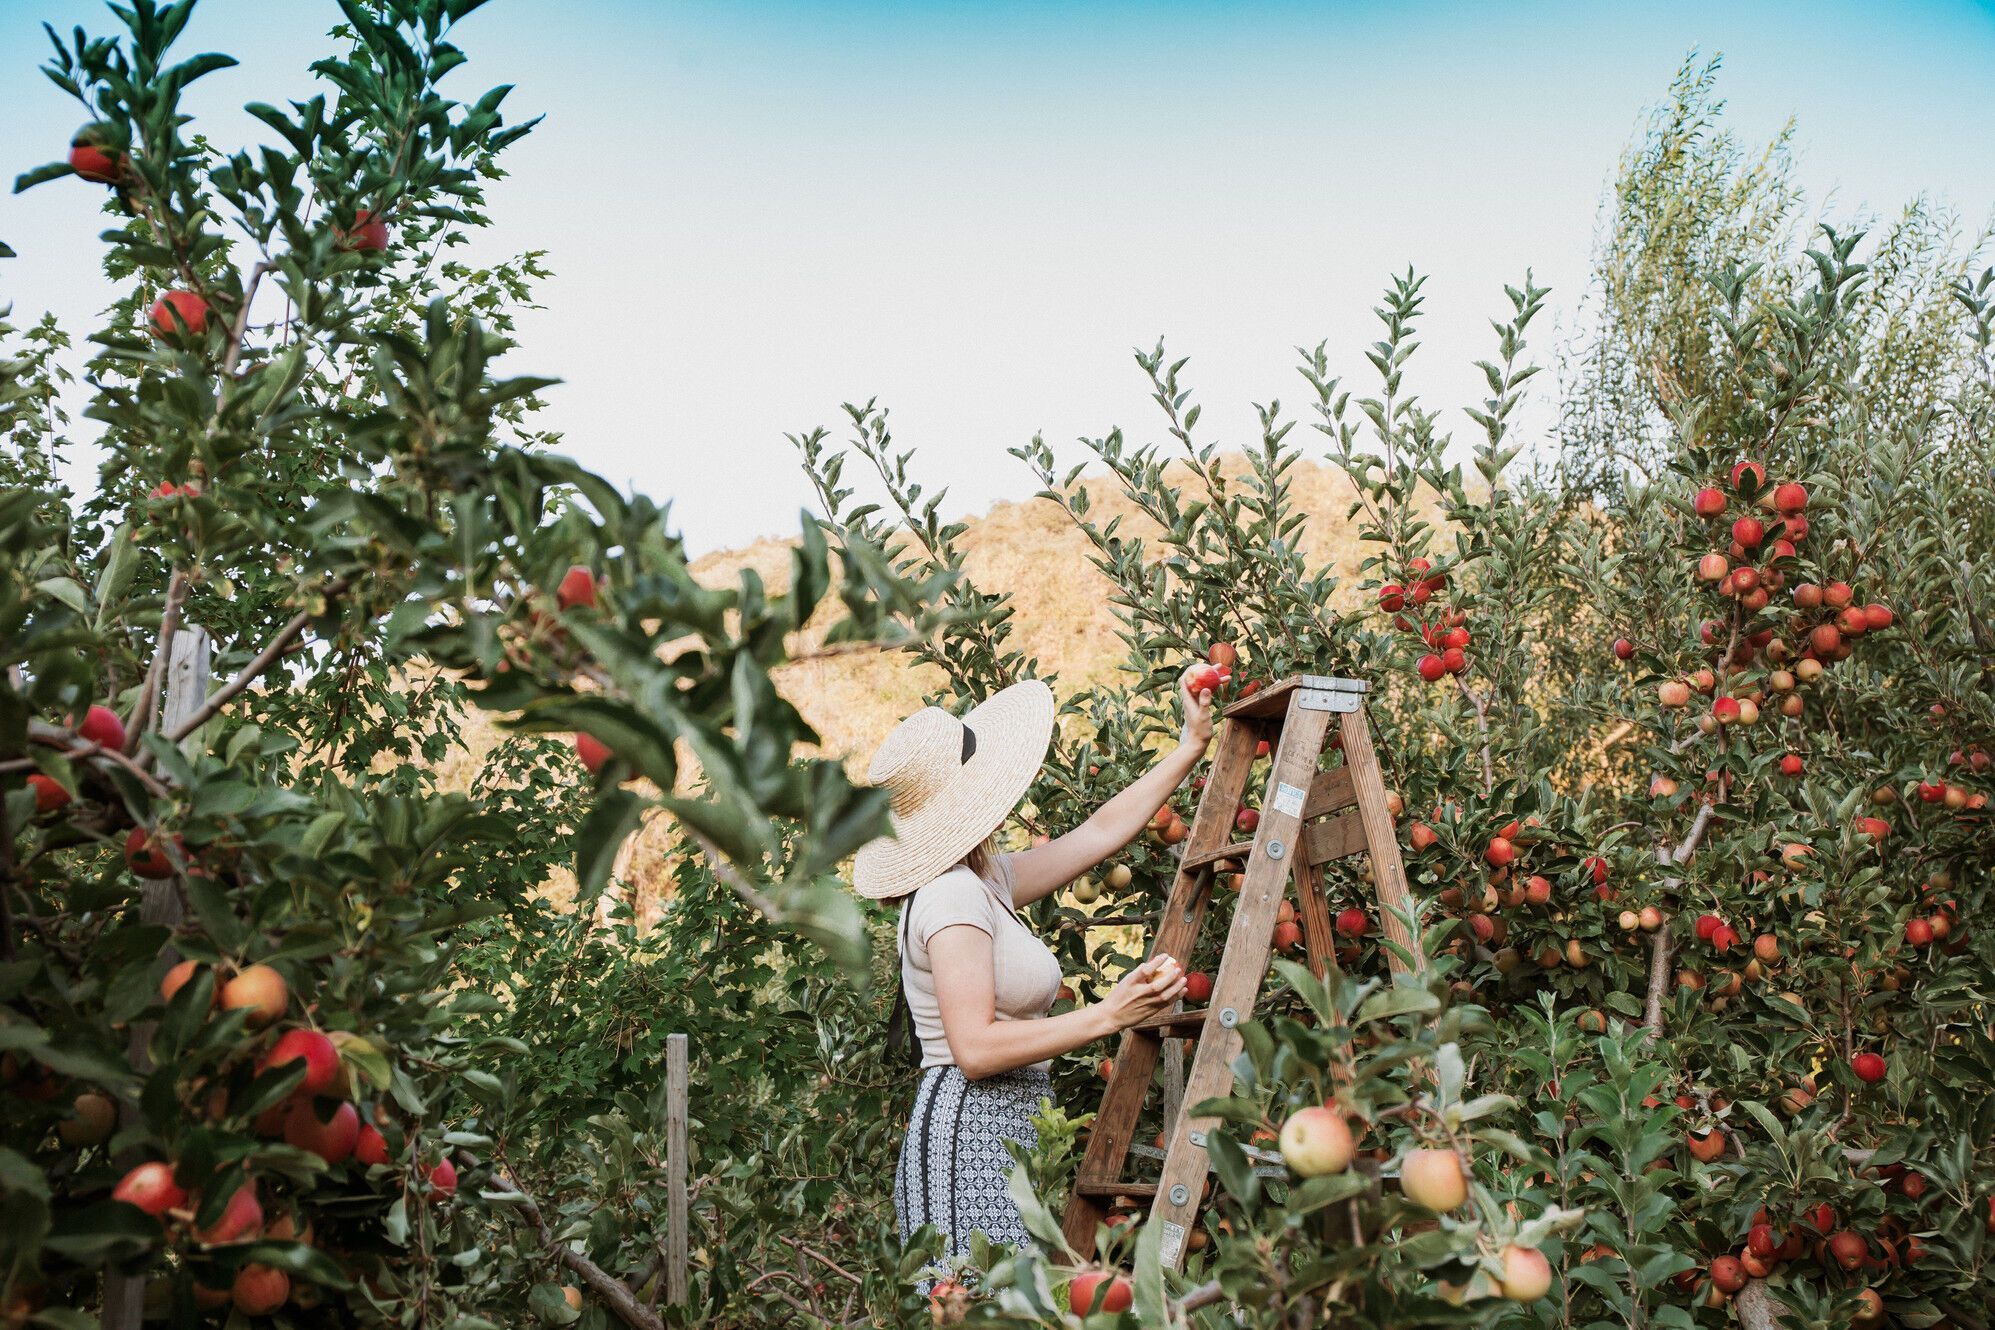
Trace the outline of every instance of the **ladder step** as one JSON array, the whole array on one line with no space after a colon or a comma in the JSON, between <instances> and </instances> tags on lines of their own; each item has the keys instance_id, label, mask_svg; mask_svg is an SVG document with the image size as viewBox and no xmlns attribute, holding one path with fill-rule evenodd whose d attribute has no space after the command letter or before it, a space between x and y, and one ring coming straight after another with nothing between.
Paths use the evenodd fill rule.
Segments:
<instances>
[{"instance_id":1,"label":"ladder step","mask_svg":"<svg viewBox=\"0 0 1995 1330\"><path fill-rule=\"evenodd\" d=\"M1083 1181L1075 1183L1075 1191L1083 1195L1103 1197L1127 1197L1133 1200L1145 1200L1154 1198L1158 1190L1157 1183L1122 1182L1112 1181Z\"/></svg>"},{"instance_id":2,"label":"ladder step","mask_svg":"<svg viewBox=\"0 0 1995 1330\"><path fill-rule=\"evenodd\" d=\"M1134 1031L1152 1035L1174 1032L1196 1031L1202 1029L1209 1009L1200 1008L1171 1013L1165 1013L1148 1018L1127 1028Z\"/></svg>"},{"instance_id":3,"label":"ladder step","mask_svg":"<svg viewBox=\"0 0 1995 1330\"><path fill-rule=\"evenodd\" d=\"M1253 847L1252 840L1227 845L1196 855L1186 857L1181 865L1185 871L1193 871L1227 859L1238 859L1244 861Z\"/></svg>"}]
</instances>

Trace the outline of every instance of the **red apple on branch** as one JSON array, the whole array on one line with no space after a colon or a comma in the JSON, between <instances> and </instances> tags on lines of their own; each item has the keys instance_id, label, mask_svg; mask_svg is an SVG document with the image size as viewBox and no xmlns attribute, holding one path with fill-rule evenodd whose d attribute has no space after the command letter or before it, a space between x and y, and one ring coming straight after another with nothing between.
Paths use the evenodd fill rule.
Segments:
<instances>
[{"instance_id":1,"label":"red apple on branch","mask_svg":"<svg viewBox=\"0 0 1995 1330\"><path fill-rule=\"evenodd\" d=\"M125 744L127 735L123 723L116 713L101 705L92 705L87 711L82 721L76 728L77 734L83 739L110 751L121 751Z\"/></svg>"},{"instance_id":2,"label":"red apple on branch","mask_svg":"<svg viewBox=\"0 0 1995 1330\"><path fill-rule=\"evenodd\" d=\"M149 316L150 324L157 335L164 338L198 337L205 332L210 310L208 302L196 292L176 289L165 292L152 306Z\"/></svg>"},{"instance_id":3,"label":"red apple on branch","mask_svg":"<svg viewBox=\"0 0 1995 1330\"><path fill-rule=\"evenodd\" d=\"M170 1210L184 1207L187 1199L185 1191L175 1182L172 1166L159 1162L148 1162L137 1166L126 1173L113 1190L111 1199L129 1204L156 1218Z\"/></svg>"},{"instance_id":4,"label":"red apple on branch","mask_svg":"<svg viewBox=\"0 0 1995 1330\"><path fill-rule=\"evenodd\" d=\"M305 1074L296 1093L302 1096L320 1095L331 1087L339 1072L339 1057L337 1048L329 1037L315 1030L295 1029L284 1033L263 1060L262 1069L267 1072L297 1060L305 1063Z\"/></svg>"}]
</instances>

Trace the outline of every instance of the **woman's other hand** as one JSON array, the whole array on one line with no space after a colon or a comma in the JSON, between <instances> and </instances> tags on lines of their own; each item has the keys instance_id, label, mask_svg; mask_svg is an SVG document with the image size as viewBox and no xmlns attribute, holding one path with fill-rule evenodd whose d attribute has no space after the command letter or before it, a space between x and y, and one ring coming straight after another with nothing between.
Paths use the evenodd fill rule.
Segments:
<instances>
[{"instance_id":1,"label":"woman's other hand","mask_svg":"<svg viewBox=\"0 0 1995 1330\"><path fill-rule=\"evenodd\" d=\"M1150 958L1126 974L1102 1002L1112 1030L1122 1030L1166 1011L1182 997L1185 987L1185 972L1174 957L1164 954Z\"/></svg>"},{"instance_id":2,"label":"woman's other hand","mask_svg":"<svg viewBox=\"0 0 1995 1330\"><path fill-rule=\"evenodd\" d=\"M1211 690L1194 692L1190 683L1194 674L1200 667L1195 665L1187 668L1180 677L1179 686L1183 723L1179 744L1201 752L1209 745L1213 735L1214 722Z\"/></svg>"}]
</instances>

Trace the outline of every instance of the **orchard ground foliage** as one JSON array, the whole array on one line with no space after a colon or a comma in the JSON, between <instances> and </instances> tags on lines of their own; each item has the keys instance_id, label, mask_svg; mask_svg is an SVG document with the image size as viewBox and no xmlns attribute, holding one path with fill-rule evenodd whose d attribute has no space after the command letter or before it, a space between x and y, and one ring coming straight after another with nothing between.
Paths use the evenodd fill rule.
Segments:
<instances>
[{"instance_id":1,"label":"orchard ground foliage","mask_svg":"<svg viewBox=\"0 0 1995 1330\"><path fill-rule=\"evenodd\" d=\"M1540 359L1545 291L1526 277L1501 291L1481 399L1457 417L1418 396L1421 277L1389 282L1371 347L1299 349L1298 411L1270 398L1244 446L1205 429L1188 365L1160 343L1135 357L1159 407L1158 431L1015 450L1047 502L1087 545L1128 653L1120 676L1065 686L1055 751L1007 835L1017 844L1072 828L1176 732L1168 685L1192 658L1225 667L1228 698L1299 670L1367 678L1419 908L1417 976L1392 977L1362 860L1332 867L1339 963L1325 976L1279 960L1213 1139L1213 1192L1182 1273L1162 1271L1139 1206L1118 1207L1094 1264L1065 1252L1057 1225L1107 1048L1069 1057L1012 1186L1041 1251L976 1250L926 1296L914 1284L942 1249L932 1233L900 1251L887 1192L912 1078L883 1049L893 919L841 890L838 864L886 823L777 686L796 660L889 651L926 665L953 707L1035 672L1007 595L967 576L963 534L873 402L794 440L818 496L783 585L695 580L664 508L562 460L533 420L544 379L497 375L541 256L480 268L454 260L513 141L504 88L467 94L453 30L476 0L347 0L302 101L250 108L268 140L227 152L178 110L182 90L234 62L176 49L190 4L114 6L115 35L57 34L46 71L85 125L20 183L101 196L104 269L119 291L81 366L105 462L89 496L61 486L78 347L51 321L1 329L0 611L7 673L0 694L0 1314L8 1325L1020 1325L1470 1326L1986 1326L1995 1302L1987 801L1994 778L1995 270L1942 209L1813 226L1782 139L1754 155L1724 132L1711 65L1688 65L1620 168L1580 337ZM1139 956L1199 791L1185 788L1122 856L1035 910L1070 977L1062 1002L1089 1001ZM693 1044L689 1299L667 1303L664 1047L674 1031ZM1305 554L1294 476L1317 457L1348 477L1363 566L1345 578ZM656 818L673 827L670 896L642 929L618 889L620 850ZM460 789L439 777L479 711L505 730ZM1211 972L1226 922L1226 881L1187 969ZM1557 398L1554 429L1527 433L1531 393ZM211 642L212 679L184 682Z\"/></svg>"}]
</instances>

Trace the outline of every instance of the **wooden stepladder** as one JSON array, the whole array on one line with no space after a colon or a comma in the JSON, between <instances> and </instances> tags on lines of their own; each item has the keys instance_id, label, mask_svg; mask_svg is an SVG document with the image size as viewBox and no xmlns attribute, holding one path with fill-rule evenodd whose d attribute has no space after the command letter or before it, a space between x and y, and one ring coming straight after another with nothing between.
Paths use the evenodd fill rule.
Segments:
<instances>
[{"instance_id":1,"label":"wooden stepladder","mask_svg":"<svg viewBox=\"0 0 1995 1330\"><path fill-rule=\"evenodd\" d=\"M1126 1180L1121 1176L1167 1038L1196 1034L1198 1040L1180 1102L1187 1107L1230 1092L1233 1061L1242 1047L1238 1026L1250 1018L1269 969L1278 912L1291 884L1296 888L1304 944L1311 969L1321 976L1334 961L1334 932L1322 885L1322 864L1357 853L1370 853L1383 934L1422 966L1422 952L1406 921L1414 918L1385 787L1363 706L1367 683L1305 674L1285 680L1226 707L1212 765L1150 950L1189 960L1216 880L1215 866L1233 859L1244 863L1242 886L1207 1006L1160 1015L1125 1031L1062 1224L1067 1243L1084 1257L1093 1253L1097 1228L1116 1198L1151 1198L1151 1222L1161 1225L1161 1259L1173 1269L1180 1264L1204 1194L1208 1170L1207 1133L1214 1122L1179 1111L1166 1125L1161 1178L1155 1183ZM1229 843L1259 742L1272 741L1273 758L1252 843ZM1333 718L1341 741L1344 765L1322 769ZM1387 949L1394 974L1409 970L1408 962Z\"/></svg>"}]
</instances>

